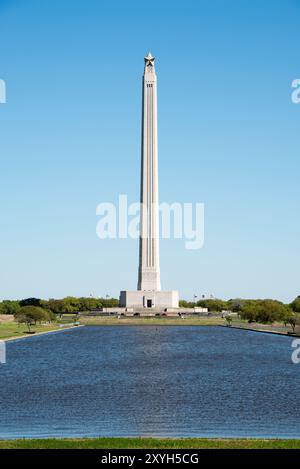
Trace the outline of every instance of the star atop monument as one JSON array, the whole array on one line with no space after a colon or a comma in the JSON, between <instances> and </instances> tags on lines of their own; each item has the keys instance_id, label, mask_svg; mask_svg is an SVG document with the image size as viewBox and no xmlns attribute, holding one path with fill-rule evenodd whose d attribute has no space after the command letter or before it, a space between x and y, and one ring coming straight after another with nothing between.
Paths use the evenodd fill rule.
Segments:
<instances>
[{"instance_id":1,"label":"star atop monument","mask_svg":"<svg viewBox=\"0 0 300 469\"><path fill-rule=\"evenodd\" d=\"M144 57L146 64L147 65L154 65L155 56L154 58L149 50L147 57L146 55L145 59Z\"/></svg>"}]
</instances>

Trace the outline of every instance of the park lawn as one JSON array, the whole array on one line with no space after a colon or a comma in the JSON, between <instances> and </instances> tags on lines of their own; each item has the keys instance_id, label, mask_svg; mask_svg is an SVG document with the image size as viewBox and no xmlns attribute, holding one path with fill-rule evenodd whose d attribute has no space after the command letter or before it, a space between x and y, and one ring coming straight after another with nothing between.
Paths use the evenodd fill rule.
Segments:
<instances>
[{"instance_id":1,"label":"park lawn","mask_svg":"<svg viewBox=\"0 0 300 469\"><path fill-rule=\"evenodd\" d=\"M28 330L27 326L23 324L19 324L15 322L4 322L0 324L0 339L3 340L16 337L17 338L30 336L32 334L28 334ZM54 324L40 325L31 327L31 331L37 332L46 332L56 330L60 330L59 324L53 323Z\"/></svg>"},{"instance_id":2,"label":"park lawn","mask_svg":"<svg viewBox=\"0 0 300 469\"><path fill-rule=\"evenodd\" d=\"M25 439L0 441L0 449L300 449L300 440L273 440L251 439L202 439L198 438L188 439L166 439L144 438L92 438L90 439Z\"/></svg>"},{"instance_id":3,"label":"park lawn","mask_svg":"<svg viewBox=\"0 0 300 469\"><path fill-rule=\"evenodd\" d=\"M123 325L151 325L158 326L173 325L186 326L190 325L195 326L221 325L225 325L225 320L221 318L215 317L199 317L191 316L184 319L177 317L122 317L119 319L115 316L95 316L97 317L80 316L79 320L81 324L88 325L118 326Z\"/></svg>"}]
</instances>

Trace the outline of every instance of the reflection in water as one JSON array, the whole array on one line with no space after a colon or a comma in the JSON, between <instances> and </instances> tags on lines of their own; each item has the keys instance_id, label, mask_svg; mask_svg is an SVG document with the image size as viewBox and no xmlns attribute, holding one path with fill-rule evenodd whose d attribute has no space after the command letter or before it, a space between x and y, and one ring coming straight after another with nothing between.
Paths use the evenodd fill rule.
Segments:
<instances>
[{"instance_id":1,"label":"reflection in water","mask_svg":"<svg viewBox=\"0 0 300 469\"><path fill-rule=\"evenodd\" d=\"M300 367L291 363L291 338L216 327L167 326L121 326L117 327L88 327L7 343L7 365L0 365L0 437L93 436L216 436L300 437L300 408L289 404L291 395L295 395L300 387Z\"/></svg>"}]
</instances>

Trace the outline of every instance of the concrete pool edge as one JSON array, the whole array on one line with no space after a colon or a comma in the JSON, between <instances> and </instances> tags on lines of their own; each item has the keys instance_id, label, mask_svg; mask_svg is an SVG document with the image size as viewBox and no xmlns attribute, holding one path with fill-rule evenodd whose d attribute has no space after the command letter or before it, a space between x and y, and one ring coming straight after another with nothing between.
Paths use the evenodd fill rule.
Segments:
<instances>
[{"instance_id":1,"label":"concrete pool edge","mask_svg":"<svg viewBox=\"0 0 300 469\"><path fill-rule=\"evenodd\" d=\"M233 326L221 325L216 326L230 329L242 330L254 332L261 333L269 334L278 335L291 338L296 337L296 338L300 337L300 335L298 334L289 334L285 332L276 331L259 329L252 328L239 326Z\"/></svg>"}]
</instances>

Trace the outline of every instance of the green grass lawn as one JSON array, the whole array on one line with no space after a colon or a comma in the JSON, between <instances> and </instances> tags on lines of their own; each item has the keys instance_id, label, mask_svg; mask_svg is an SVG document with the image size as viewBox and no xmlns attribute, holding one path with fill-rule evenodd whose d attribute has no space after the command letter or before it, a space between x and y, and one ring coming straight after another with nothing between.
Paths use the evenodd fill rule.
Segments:
<instances>
[{"instance_id":1,"label":"green grass lawn","mask_svg":"<svg viewBox=\"0 0 300 469\"><path fill-rule=\"evenodd\" d=\"M0 441L0 449L140 449L234 449L300 449L300 440L270 440L248 439L168 439L143 438L97 438L93 439L35 439Z\"/></svg>"},{"instance_id":2,"label":"green grass lawn","mask_svg":"<svg viewBox=\"0 0 300 469\"><path fill-rule=\"evenodd\" d=\"M132 325L158 325L162 326L167 325L177 325L184 326L191 325L196 326L219 325L225 325L225 320L221 318L215 317L201 317L191 316L184 319L177 317L122 317L119 319L114 316L107 316L109 317L102 316L92 317L84 316L80 316L80 323L87 325Z\"/></svg>"},{"instance_id":3,"label":"green grass lawn","mask_svg":"<svg viewBox=\"0 0 300 469\"><path fill-rule=\"evenodd\" d=\"M8 322L6 323L0 323L0 339L6 339L14 337L18 337L31 336L28 333L28 329L26 325L22 324L19 325L15 322ZM59 324L55 323L51 324L43 325L38 325L30 328L33 332L45 332L55 330L60 330Z\"/></svg>"}]
</instances>

